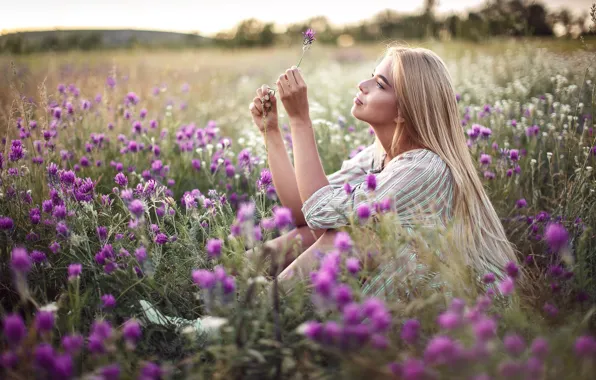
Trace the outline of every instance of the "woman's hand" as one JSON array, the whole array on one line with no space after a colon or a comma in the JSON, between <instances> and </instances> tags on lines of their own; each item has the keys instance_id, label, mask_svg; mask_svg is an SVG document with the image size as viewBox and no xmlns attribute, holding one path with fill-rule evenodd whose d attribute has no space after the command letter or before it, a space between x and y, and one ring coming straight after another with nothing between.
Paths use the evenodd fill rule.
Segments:
<instances>
[{"instance_id":1,"label":"woman's hand","mask_svg":"<svg viewBox=\"0 0 596 380\"><path fill-rule=\"evenodd\" d=\"M266 119L266 127L269 131L278 129L278 122L277 101L275 96L269 93L269 86L263 85L256 91L258 96L253 99L253 101L249 106L250 111L254 122L263 134L265 130L265 117Z\"/></svg>"},{"instance_id":2,"label":"woman's hand","mask_svg":"<svg viewBox=\"0 0 596 380\"><path fill-rule=\"evenodd\" d=\"M280 75L280 76L276 83L279 90L279 95L289 119L299 119L304 120L309 118L309 108L307 96L307 86L299 70L295 65L290 69L286 70L285 74Z\"/></svg>"}]
</instances>

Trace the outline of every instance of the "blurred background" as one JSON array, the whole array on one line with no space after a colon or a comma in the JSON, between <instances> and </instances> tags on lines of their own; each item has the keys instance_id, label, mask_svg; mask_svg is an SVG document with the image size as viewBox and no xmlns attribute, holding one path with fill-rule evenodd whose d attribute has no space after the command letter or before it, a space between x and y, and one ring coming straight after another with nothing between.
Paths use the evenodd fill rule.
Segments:
<instances>
[{"instance_id":1,"label":"blurred background","mask_svg":"<svg viewBox=\"0 0 596 380\"><path fill-rule=\"evenodd\" d=\"M356 44L387 39L408 39L463 40L481 42L494 37L530 37L572 39L595 34L590 29L590 6L593 0L556 0L542 1L516 0L425 0L402 2L382 0L352 1L339 3L310 0L295 2L269 0L251 1L239 0L205 1L175 0L152 3L140 0L130 0L123 2L88 0L60 0L53 2L39 0L3 1L0 17L0 53L15 54L49 51L119 49L151 47L171 49L208 46L228 48L285 46L302 42L294 37L308 26L316 30L318 43L346 47Z\"/></svg>"}]
</instances>

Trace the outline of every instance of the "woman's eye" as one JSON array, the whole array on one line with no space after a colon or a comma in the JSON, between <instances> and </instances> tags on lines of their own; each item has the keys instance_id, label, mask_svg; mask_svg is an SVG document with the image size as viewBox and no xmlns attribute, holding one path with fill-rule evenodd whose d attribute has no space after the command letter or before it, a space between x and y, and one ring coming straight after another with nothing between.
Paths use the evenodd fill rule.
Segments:
<instances>
[{"instance_id":1,"label":"woman's eye","mask_svg":"<svg viewBox=\"0 0 596 380\"><path fill-rule=\"evenodd\" d=\"M382 90L383 88L383 86L378 82L376 82L379 88L380 87Z\"/></svg>"}]
</instances>

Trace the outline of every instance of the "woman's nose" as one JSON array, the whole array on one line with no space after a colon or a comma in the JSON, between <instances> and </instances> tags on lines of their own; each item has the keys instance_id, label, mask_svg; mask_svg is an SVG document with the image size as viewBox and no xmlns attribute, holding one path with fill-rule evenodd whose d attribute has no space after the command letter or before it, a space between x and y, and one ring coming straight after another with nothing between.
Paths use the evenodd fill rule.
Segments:
<instances>
[{"instance_id":1,"label":"woman's nose","mask_svg":"<svg viewBox=\"0 0 596 380\"><path fill-rule=\"evenodd\" d=\"M359 90L363 93L366 93L366 87L365 85L366 81L361 81L358 85Z\"/></svg>"}]
</instances>

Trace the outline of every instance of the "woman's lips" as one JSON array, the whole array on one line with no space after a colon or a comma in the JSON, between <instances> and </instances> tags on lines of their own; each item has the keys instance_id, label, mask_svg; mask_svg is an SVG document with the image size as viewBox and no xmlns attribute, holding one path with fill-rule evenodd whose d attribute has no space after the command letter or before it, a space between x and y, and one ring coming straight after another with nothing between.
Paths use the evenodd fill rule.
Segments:
<instances>
[{"instance_id":1,"label":"woman's lips","mask_svg":"<svg viewBox=\"0 0 596 380\"><path fill-rule=\"evenodd\" d=\"M358 97L355 97L354 99L354 103L358 105L363 105L363 104Z\"/></svg>"}]
</instances>

